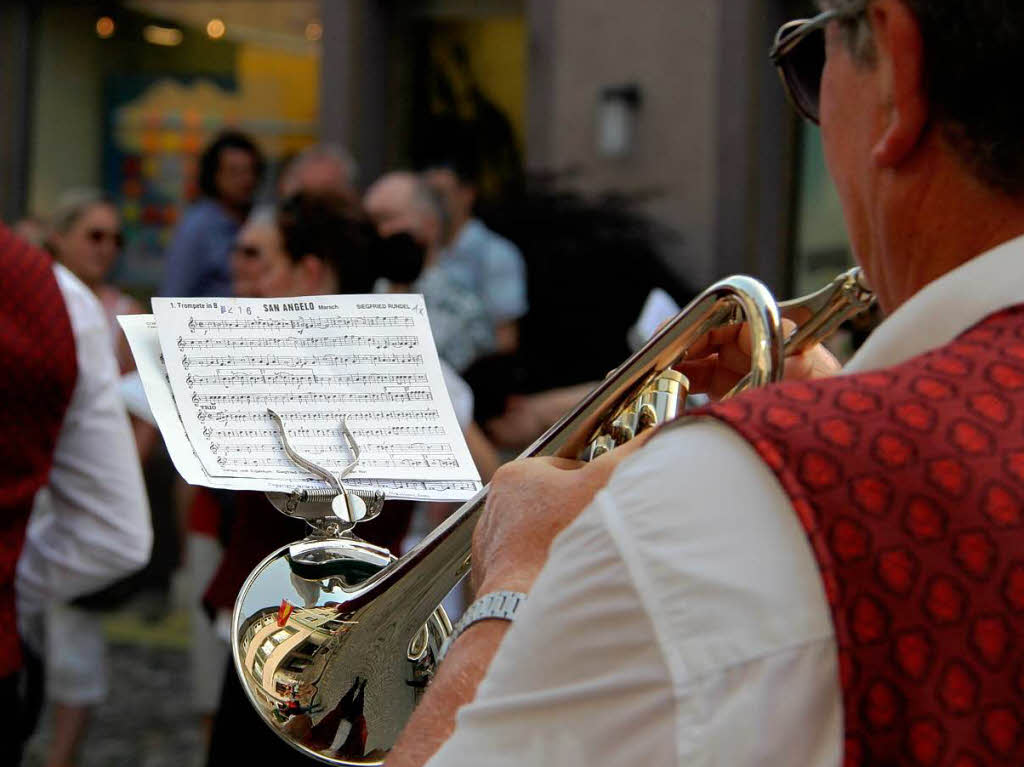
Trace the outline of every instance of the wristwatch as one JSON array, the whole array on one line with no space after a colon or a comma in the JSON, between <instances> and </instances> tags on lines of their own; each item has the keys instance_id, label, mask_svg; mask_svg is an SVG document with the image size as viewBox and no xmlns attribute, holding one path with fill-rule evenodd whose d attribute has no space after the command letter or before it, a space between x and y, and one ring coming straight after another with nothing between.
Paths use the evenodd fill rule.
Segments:
<instances>
[{"instance_id":1,"label":"wristwatch","mask_svg":"<svg viewBox=\"0 0 1024 767\"><path fill-rule=\"evenodd\" d=\"M479 621L493 619L512 621L517 611L525 601L527 594L520 592L506 591L491 592L476 600L464 613L454 626L452 632L443 643L437 658L437 664L441 662L456 639L468 628Z\"/></svg>"}]
</instances>

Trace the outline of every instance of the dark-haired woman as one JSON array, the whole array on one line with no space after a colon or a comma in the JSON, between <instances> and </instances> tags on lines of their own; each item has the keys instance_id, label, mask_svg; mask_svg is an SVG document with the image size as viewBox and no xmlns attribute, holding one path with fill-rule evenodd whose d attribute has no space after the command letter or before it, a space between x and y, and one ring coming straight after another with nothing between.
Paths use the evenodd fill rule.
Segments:
<instances>
[{"instance_id":1,"label":"dark-haired woman","mask_svg":"<svg viewBox=\"0 0 1024 767\"><path fill-rule=\"evenodd\" d=\"M186 211L166 254L164 273L159 295L174 297L231 296L230 252L241 225L248 215L263 171L264 161L259 148L245 135L235 132L226 132L217 137L206 149L200 159L198 186L202 197Z\"/></svg>"}]
</instances>

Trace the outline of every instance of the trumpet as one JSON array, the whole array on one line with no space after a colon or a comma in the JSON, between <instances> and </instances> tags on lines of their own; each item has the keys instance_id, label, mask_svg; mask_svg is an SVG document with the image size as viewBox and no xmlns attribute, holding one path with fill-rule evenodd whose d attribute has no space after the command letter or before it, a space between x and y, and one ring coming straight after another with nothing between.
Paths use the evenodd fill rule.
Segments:
<instances>
[{"instance_id":1,"label":"trumpet","mask_svg":"<svg viewBox=\"0 0 1024 767\"><path fill-rule=\"evenodd\" d=\"M235 667L248 697L268 726L300 752L333 765L380 765L407 722L434 673L441 646L453 629L440 603L470 570L471 536L488 496L486 486L401 558L339 530L316 529L306 540L278 549L259 564L242 587L233 612L231 645ZM785 359L830 335L843 321L869 307L874 297L856 267L814 294L778 304L762 283L745 275L723 279L701 294L519 457L550 455L588 460L684 412L688 381L673 368L696 341L717 327L748 322L752 340L750 371L727 396L782 379ZM789 335L783 333L782 316L798 323Z\"/></svg>"}]
</instances>

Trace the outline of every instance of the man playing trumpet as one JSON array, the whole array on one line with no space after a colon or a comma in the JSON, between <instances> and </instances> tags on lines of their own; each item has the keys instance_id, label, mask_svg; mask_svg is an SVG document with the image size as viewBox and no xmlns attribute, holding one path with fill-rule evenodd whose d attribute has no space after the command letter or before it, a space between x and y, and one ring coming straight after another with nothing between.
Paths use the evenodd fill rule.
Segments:
<instances>
[{"instance_id":1,"label":"man playing trumpet","mask_svg":"<svg viewBox=\"0 0 1024 767\"><path fill-rule=\"evenodd\" d=\"M996 0L825 0L819 17L783 26L772 54L800 114L821 125L828 167L839 191L854 251L888 317L841 374L812 381L830 366L818 348L789 363L787 382L729 400L588 464L540 458L516 462L497 472L474 542L473 563L478 596L506 591L529 593L510 620L485 618L460 633L388 764L474 764L969 765L1024 764L1024 274L1024 101L1000 87L1008 73L1024 69L1024 5ZM697 389L725 392L746 365L743 335L727 329L706 341L705 358L686 369Z\"/></svg>"}]
</instances>

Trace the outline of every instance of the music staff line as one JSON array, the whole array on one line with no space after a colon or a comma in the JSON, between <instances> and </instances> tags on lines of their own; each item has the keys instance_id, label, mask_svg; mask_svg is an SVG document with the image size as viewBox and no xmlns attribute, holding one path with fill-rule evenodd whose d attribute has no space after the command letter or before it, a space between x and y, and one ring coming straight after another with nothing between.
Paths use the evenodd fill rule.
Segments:
<instances>
[{"instance_id":1,"label":"music staff line","mask_svg":"<svg viewBox=\"0 0 1024 767\"><path fill-rule=\"evenodd\" d=\"M410 490L428 492L442 492L448 490L475 491L480 488L480 484L466 480L410 480L362 478L348 476L345 480L346 486L359 489L378 488L385 490ZM320 480L310 479L297 479L299 486L307 489L328 487L327 483ZM294 466L289 466L292 471L282 472L273 472L281 476L294 477Z\"/></svg>"},{"instance_id":2,"label":"music staff line","mask_svg":"<svg viewBox=\"0 0 1024 767\"><path fill-rule=\"evenodd\" d=\"M425 481L413 480L378 480L353 478L346 480L346 484L358 487L372 487L376 486L387 489L406 490L438 491L451 490L465 490L474 491L480 488L480 484L470 481L430 480Z\"/></svg>"},{"instance_id":3,"label":"music staff line","mask_svg":"<svg viewBox=\"0 0 1024 767\"><path fill-rule=\"evenodd\" d=\"M440 426L395 426L382 428L350 429L354 437L393 437L446 436L446 430ZM206 439L233 439L256 438L279 439L280 431L276 428L236 428L215 428L207 426L202 430ZM296 438L339 438L341 433L339 428L318 428L301 427L297 428L288 428L289 439Z\"/></svg>"},{"instance_id":4,"label":"music staff line","mask_svg":"<svg viewBox=\"0 0 1024 767\"><path fill-rule=\"evenodd\" d=\"M431 454L440 454L453 456L452 446L447 443L413 443L409 444L367 443L361 446L360 464L366 464L371 460L388 460L386 459L372 459L367 456L376 454L395 455L415 454L426 457ZM281 445L238 445L232 444L222 445L214 441L210 445L211 452L228 456L235 455L246 455L265 454L284 455L285 451ZM292 447L301 454L330 456L343 455L342 461L351 461L350 453L339 444L331 444L300 442L293 442Z\"/></svg>"},{"instance_id":5,"label":"music staff line","mask_svg":"<svg viewBox=\"0 0 1024 767\"><path fill-rule=\"evenodd\" d=\"M182 359L182 365L187 371L193 366L199 367L208 366L218 367L235 365L244 366L254 366L262 368L279 367L333 366L354 365L417 365L423 363L423 356L419 354L363 354L341 355L314 355L307 357L295 355L278 355L274 354L230 356L220 355L190 356L186 354Z\"/></svg>"},{"instance_id":6,"label":"music staff line","mask_svg":"<svg viewBox=\"0 0 1024 767\"><path fill-rule=\"evenodd\" d=\"M387 420L412 420L433 421L440 420L440 414L436 409L379 411L365 410L323 410L295 412L281 409L279 412L286 424L297 422L308 422L339 421L343 417L348 422L368 420L374 421ZM196 416L200 422L267 424L271 422L265 411L232 412L200 410Z\"/></svg>"},{"instance_id":7,"label":"music staff line","mask_svg":"<svg viewBox=\"0 0 1024 767\"><path fill-rule=\"evenodd\" d=\"M349 385L386 385L411 386L428 384L427 376L422 374L318 374L311 372L303 372L299 373L282 371L270 373L261 371L239 372L218 371L214 374L207 375L187 374L186 385L191 389L197 386L213 385L229 387L242 385L303 386L340 384Z\"/></svg>"},{"instance_id":8,"label":"music staff line","mask_svg":"<svg viewBox=\"0 0 1024 767\"><path fill-rule=\"evenodd\" d=\"M399 348L416 348L420 343L416 336L372 336L344 335L333 337L315 337L311 338L291 337L274 339L260 338L209 338L189 339L179 336L177 342L178 350L212 348L323 348L357 346L366 346L380 349Z\"/></svg>"},{"instance_id":9,"label":"music staff line","mask_svg":"<svg viewBox=\"0 0 1024 767\"><path fill-rule=\"evenodd\" d=\"M211 407L237 405L263 405L279 403L305 404L356 402L416 402L433 400L433 393L427 389L414 390L371 392L325 393L308 393L302 394L281 392L275 393L240 394L205 394L193 393L191 400L196 407Z\"/></svg>"},{"instance_id":10,"label":"music staff line","mask_svg":"<svg viewBox=\"0 0 1024 767\"><path fill-rule=\"evenodd\" d=\"M368 468L457 468L460 464L456 458L433 458L424 456L417 458L376 459L361 459L354 471L362 473ZM256 458L249 456L232 458L219 453L215 459L221 469L230 470L241 468L258 468L262 471L275 468L290 468L298 471L292 463L286 459L264 458ZM347 465L347 460L333 460L329 459L319 459L319 465L329 469L340 469Z\"/></svg>"},{"instance_id":11,"label":"music staff line","mask_svg":"<svg viewBox=\"0 0 1024 767\"><path fill-rule=\"evenodd\" d=\"M315 318L228 320L200 320L190 318L187 326L190 332L240 330L325 330L342 328L373 327L414 327L414 320L410 317L319 317Z\"/></svg>"}]
</instances>

